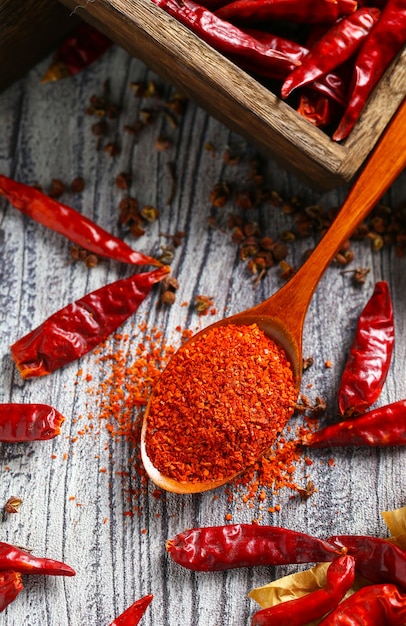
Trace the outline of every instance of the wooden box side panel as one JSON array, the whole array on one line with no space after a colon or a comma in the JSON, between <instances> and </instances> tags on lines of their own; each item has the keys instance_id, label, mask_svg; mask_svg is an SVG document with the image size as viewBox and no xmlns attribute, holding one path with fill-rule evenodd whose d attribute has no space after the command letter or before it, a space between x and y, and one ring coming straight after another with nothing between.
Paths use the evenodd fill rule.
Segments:
<instances>
[{"instance_id":1,"label":"wooden box side panel","mask_svg":"<svg viewBox=\"0 0 406 626\"><path fill-rule=\"evenodd\" d=\"M1 0L0 5L0 89L4 89L14 81L21 77L38 62L55 48L58 44L74 27L78 20L60 3L56 0Z\"/></svg>"}]
</instances>

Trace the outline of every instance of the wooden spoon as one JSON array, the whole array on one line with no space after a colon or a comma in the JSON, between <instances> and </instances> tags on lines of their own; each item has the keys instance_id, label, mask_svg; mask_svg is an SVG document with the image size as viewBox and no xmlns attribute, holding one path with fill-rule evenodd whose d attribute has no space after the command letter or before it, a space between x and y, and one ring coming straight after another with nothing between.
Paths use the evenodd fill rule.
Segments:
<instances>
[{"instance_id":1,"label":"wooden spoon","mask_svg":"<svg viewBox=\"0 0 406 626\"><path fill-rule=\"evenodd\" d=\"M262 303L247 310L214 323L210 328L230 324L248 325L256 323L264 332L284 349L292 365L298 392L301 384L302 368L302 339L305 316L313 294L326 269L343 244L351 235L372 209L406 165L406 99L399 109L351 190L338 215L315 249L302 266L282 288ZM147 473L154 483L165 490L177 493L197 493L215 488L232 480L235 476L230 476L220 480L194 483L178 481L163 475L154 467L148 455L146 438L149 409L153 395L153 391L145 413L141 437L141 451L143 463ZM206 327L190 339L180 349L190 345L203 332L208 332Z\"/></svg>"}]
</instances>

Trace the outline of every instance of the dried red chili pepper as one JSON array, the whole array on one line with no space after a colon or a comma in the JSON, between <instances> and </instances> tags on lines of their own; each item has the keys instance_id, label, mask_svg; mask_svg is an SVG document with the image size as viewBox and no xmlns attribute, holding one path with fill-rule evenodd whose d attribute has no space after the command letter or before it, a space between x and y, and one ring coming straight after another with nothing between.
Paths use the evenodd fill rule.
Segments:
<instances>
[{"instance_id":1,"label":"dried red chili pepper","mask_svg":"<svg viewBox=\"0 0 406 626\"><path fill-rule=\"evenodd\" d=\"M263 77L279 80L285 80L291 71L292 73L296 66L300 65L309 53L309 48L294 41L269 32L251 28L247 28L242 26L241 29L267 47L279 50L288 56L293 61L290 69L286 64L278 66L268 66L264 65L260 66L250 59L235 55L230 55L231 59L238 63L241 68ZM337 74L328 71L327 73L311 83L310 88L327 96L342 105L347 105L347 88L346 81Z\"/></svg>"},{"instance_id":2,"label":"dried red chili pepper","mask_svg":"<svg viewBox=\"0 0 406 626\"><path fill-rule=\"evenodd\" d=\"M328 96L309 89L301 91L299 102L296 111L304 118L317 127L324 127L329 125L338 119L341 108L337 106L337 103Z\"/></svg>"},{"instance_id":3,"label":"dried red chili pepper","mask_svg":"<svg viewBox=\"0 0 406 626\"><path fill-rule=\"evenodd\" d=\"M335 546L337 550L346 551L355 558L355 571L374 583L392 583L400 586L406 590L406 551L397 546L393 543L377 537L359 535L338 535L330 537L326 540L329 544Z\"/></svg>"},{"instance_id":4,"label":"dried red chili pepper","mask_svg":"<svg viewBox=\"0 0 406 626\"><path fill-rule=\"evenodd\" d=\"M332 561L342 550L336 548L327 542L303 533L273 526L262 526L251 524L232 524L223 526L196 528L180 533L166 542L166 549L173 561L186 568L198 571L216 571L242 567L259 566Z\"/></svg>"},{"instance_id":5,"label":"dried red chili pepper","mask_svg":"<svg viewBox=\"0 0 406 626\"><path fill-rule=\"evenodd\" d=\"M360 416L345 420L310 433L303 438L302 444L308 447L317 448L354 446L368 446L381 447L406 445L406 400L402 400L370 411Z\"/></svg>"},{"instance_id":6,"label":"dried red chili pepper","mask_svg":"<svg viewBox=\"0 0 406 626\"><path fill-rule=\"evenodd\" d=\"M0 571L0 612L2 612L17 596L22 590L24 588L23 585L20 573L15 571L10 570Z\"/></svg>"},{"instance_id":7,"label":"dried red chili pepper","mask_svg":"<svg viewBox=\"0 0 406 626\"><path fill-rule=\"evenodd\" d=\"M52 407L44 404L26 404L9 403L5 404L0 404L0 442L19 442L50 439L60 434L60 427L64 420L64 416Z\"/></svg>"},{"instance_id":8,"label":"dried red chili pepper","mask_svg":"<svg viewBox=\"0 0 406 626\"><path fill-rule=\"evenodd\" d=\"M86 22L82 22L77 25L72 33L64 40L55 53L54 57L50 66L41 81L43 83L54 81L70 76L74 76L100 58L113 44L112 40Z\"/></svg>"},{"instance_id":9,"label":"dried red chili pepper","mask_svg":"<svg viewBox=\"0 0 406 626\"><path fill-rule=\"evenodd\" d=\"M0 194L4 195L13 206L24 214L41 224L66 237L81 248L88 250L97 255L107 257L121 262L138 265L148 264L160 267L162 264L158 260L133 250L123 241L107 232L89 219L70 207L46 195L34 188L0 175Z\"/></svg>"},{"instance_id":10,"label":"dried red chili pepper","mask_svg":"<svg viewBox=\"0 0 406 626\"><path fill-rule=\"evenodd\" d=\"M341 17L352 14L357 9L357 2L353 0L236 0L215 11L217 16L230 21L240 21L246 23L255 22L260 23L267 20L287 20L291 22L302 24L307 23L311 24L328 22L333 23Z\"/></svg>"},{"instance_id":11,"label":"dried red chili pepper","mask_svg":"<svg viewBox=\"0 0 406 626\"><path fill-rule=\"evenodd\" d=\"M136 626L139 622L144 614L148 606L153 599L153 595L149 594L138 600L125 610L121 615L114 619L110 626Z\"/></svg>"},{"instance_id":12,"label":"dried red chili pepper","mask_svg":"<svg viewBox=\"0 0 406 626\"><path fill-rule=\"evenodd\" d=\"M74 576L76 573L74 569L68 565L62 562L47 558L39 558L34 556L29 552L20 548L4 542L0 542L0 572L4 570L11 570L25 574L36 574L62 576Z\"/></svg>"},{"instance_id":13,"label":"dried red chili pepper","mask_svg":"<svg viewBox=\"0 0 406 626\"><path fill-rule=\"evenodd\" d=\"M338 402L340 413L346 416L363 412L378 399L387 376L391 361L394 343L394 327L393 310L389 287L386 281L381 281L376 283L373 293L359 317L355 337L351 347L349 356L342 376L338 393Z\"/></svg>"},{"instance_id":14,"label":"dried red chili pepper","mask_svg":"<svg viewBox=\"0 0 406 626\"><path fill-rule=\"evenodd\" d=\"M315 620L320 619L335 608L353 584L355 576L355 563L354 558L348 555L344 555L334 560L327 569L327 578L325 587L317 590L299 598L280 603L271 607L260 610L253 615L252 626L269 626L277 624L279 626L303 626Z\"/></svg>"},{"instance_id":15,"label":"dried red chili pepper","mask_svg":"<svg viewBox=\"0 0 406 626\"><path fill-rule=\"evenodd\" d=\"M345 139L351 131L359 117L367 100L385 71L406 42L406 0L388 0L382 11L380 19L362 45L355 59L348 106L333 136L334 140L339 141Z\"/></svg>"},{"instance_id":16,"label":"dried red chili pepper","mask_svg":"<svg viewBox=\"0 0 406 626\"><path fill-rule=\"evenodd\" d=\"M341 603L338 607L320 622L318 626L376 626L380 625L385 626L404 626L406 623L406 595L402 593L395 585L386 584L363 587Z\"/></svg>"},{"instance_id":17,"label":"dried red chili pepper","mask_svg":"<svg viewBox=\"0 0 406 626\"><path fill-rule=\"evenodd\" d=\"M125 279L118 280L88 294L53 314L38 327L20 339L11 346L11 354L23 379L46 375L81 357L103 341L131 315L135 312L149 293L153 285L163 279L171 271L165 266L151 272L137 274Z\"/></svg>"},{"instance_id":18,"label":"dried red chili pepper","mask_svg":"<svg viewBox=\"0 0 406 626\"><path fill-rule=\"evenodd\" d=\"M269 48L235 26L225 21L204 7L190 0L184 0L180 3L175 0L151 0L160 7L194 32L204 41L225 55L237 55L255 62L257 67L291 68L292 60L285 53ZM350 2L353 0L342 0Z\"/></svg>"},{"instance_id":19,"label":"dried red chili pepper","mask_svg":"<svg viewBox=\"0 0 406 626\"><path fill-rule=\"evenodd\" d=\"M293 90L303 86L323 76L352 57L358 49L378 20L381 13L379 9L365 7L338 21L314 44L300 66L294 69L286 79L281 89L282 98L288 97Z\"/></svg>"}]
</instances>

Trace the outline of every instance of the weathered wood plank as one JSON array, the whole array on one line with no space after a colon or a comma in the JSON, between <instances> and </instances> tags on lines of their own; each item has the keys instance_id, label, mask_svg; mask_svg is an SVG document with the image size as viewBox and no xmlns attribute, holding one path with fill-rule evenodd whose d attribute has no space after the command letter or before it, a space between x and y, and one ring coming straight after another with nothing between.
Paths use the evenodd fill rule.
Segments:
<instances>
[{"instance_id":1,"label":"weathered wood plank","mask_svg":"<svg viewBox=\"0 0 406 626\"><path fill-rule=\"evenodd\" d=\"M130 274L131 269L104 260L94 270L70 262L70 244L61 237L26 219L0 198L1 253L0 257L1 401L44 401L55 405L66 417L62 435L53 441L22 445L0 444L0 508L11 494L24 499L20 513L2 517L0 539L31 547L36 554L65 560L77 570L76 579L26 579L26 589L0 617L3 625L27 624L46 626L106 625L135 599L149 592L156 596L142 623L158 626L232 626L248 623L255 604L246 598L249 590L295 568L259 569L204 575L183 570L166 559L165 540L189 526L222 524L228 511L236 522L249 522L260 516L262 523L277 524L324 536L334 533L354 532L387 535L380 511L405 505L404 482L405 450L345 450L334 453L335 464L328 466L331 451L309 453L314 465L298 468L298 480L310 476L318 490L306 502L292 499L289 490L268 498L269 504L281 504L281 513L267 513L256 500L252 510L237 498L229 503L226 490L194 496L154 495L154 485L149 485L145 494L140 477L129 461L133 451L125 439L113 439L98 418L101 385L110 368L93 353L46 378L22 382L11 361L7 346L63 305L108 282ZM172 268L180 283L176 304L168 310L158 306L159 290L154 291L133 319L123 326L123 333L145 335L136 326L143 319L163 330L169 343L180 342L177 325L193 329L254 304L276 290L281 282L275 268L255 290L227 230L209 230L206 219L212 211L209 195L214 183L224 179L236 184L245 180L249 168L247 155L235 166L225 164L221 156L228 145L255 156L254 148L191 102L176 129L163 116L141 133L138 140L122 129L134 123L147 101L135 99L129 82L157 77L119 48L113 48L101 61L75 79L49 85L39 85L48 60L41 62L25 77L0 95L0 172L28 183L41 183L46 189L53 177L69 182L79 174L86 180L83 194L65 194L64 200L116 234L122 234L117 225L117 206L124 193L115 187L115 177L121 172L132 172L131 195L160 209L161 215L140 240L125 239L140 250L157 253L168 241L161 233L186 232L182 245L176 251ZM389 280L394 302L397 342L389 378L381 398L381 404L406 397L404 366L406 355L406 263L387 248L377 255L365 242L354 243L356 257L353 266L371 267L364 288L354 288L349 276L332 266L326 273L312 301L305 326L304 352L315 356L314 366L305 373L303 386L310 397L324 396L332 416L336 410L335 392L359 314L377 279ZM113 159L100 149L90 127L95 120L85 114L91 94L100 94L104 80L110 79L112 99L123 107L119 119L111 121L109 135L100 142L120 140L121 152ZM343 187L320 196L270 160L263 164L271 187L287 198L297 194L308 204L321 203L327 207L341 204L347 189ZM290 218L266 204L255 214L264 232L275 237L290 226ZM191 305L198 292L215 297L216 315L198 318ZM403 173L384 200L396 206L405 200L406 178ZM306 239L291 246L288 260L298 266L314 239ZM131 343L111 339L109 349L121 346L131 362L138 339ZM159 134L169 135L174 145L164 153L154 149L154 141ZM173 202L166 204L172 187L167 162L175 162L177 186ZM228 204L219 217L224 226L233 205ZM209 142L215 146L215 154L204 148Z\"/></svg>"}]
</instances>

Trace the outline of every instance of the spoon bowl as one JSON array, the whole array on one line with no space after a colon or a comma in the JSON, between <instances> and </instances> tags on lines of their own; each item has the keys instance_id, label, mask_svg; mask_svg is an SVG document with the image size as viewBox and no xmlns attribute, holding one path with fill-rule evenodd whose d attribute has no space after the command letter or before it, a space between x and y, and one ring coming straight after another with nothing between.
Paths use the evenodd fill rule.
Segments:
<instances>
[{"instance_id":1,"label":"spoon bowl","mask_svg":"<svg viewBox=\"0 0 406 626\"><path fill-rule=\"evenodd\" d=\"M267 300L245 311L218 321L196 334L183 345L180 350L187 348L209 329L230 324L247 326L255 324L270 338L284 350L292 368L296 388L299 394L302 372L302 340L305 317L313 294L326 269L342 246L372 209L406 165L406 99L398 111L349 193L334 221L312 253L289 281ZM210 480L198 482L183 482L164 475L153 465L147 451L147 431L149 411L154 395L153 390L145 412L141 437L141 454L145 469L151 480L162 489L181 494L202 492L213 489L231 481L236 475L228 476L218 480Z\"/></svg>"}]
</instances>

